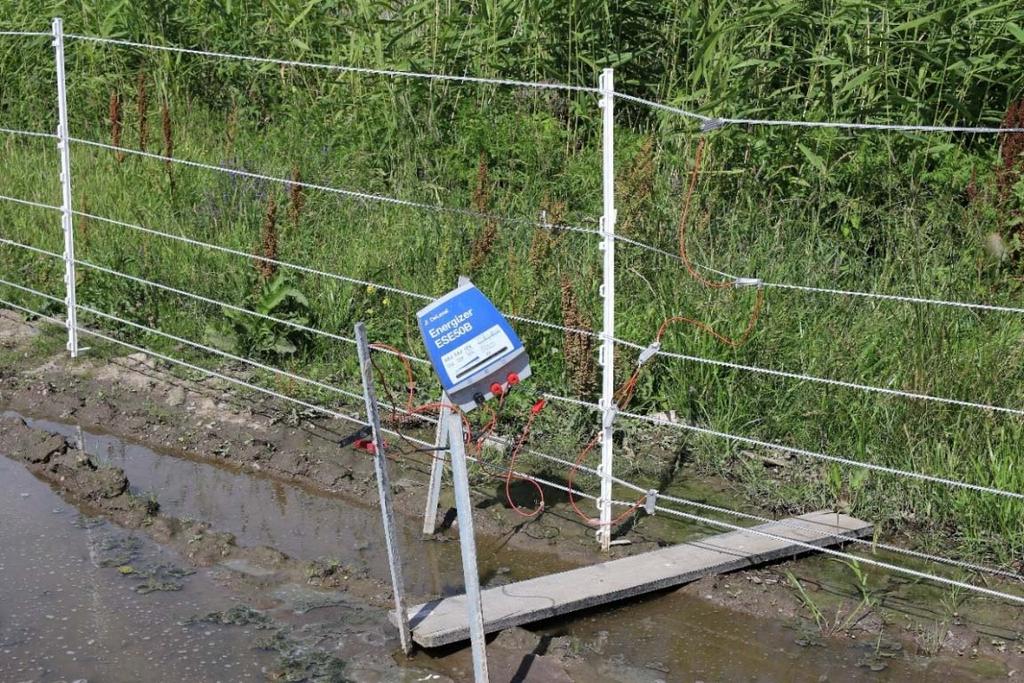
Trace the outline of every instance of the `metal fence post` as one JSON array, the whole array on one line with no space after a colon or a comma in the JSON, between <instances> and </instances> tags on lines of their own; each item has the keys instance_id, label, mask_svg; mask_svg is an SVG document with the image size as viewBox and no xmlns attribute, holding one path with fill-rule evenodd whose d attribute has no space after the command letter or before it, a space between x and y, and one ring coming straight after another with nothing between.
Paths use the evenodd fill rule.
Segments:
<instances>
[{"instance_id":1,"label":"metal fence post","mask_svg":"<svg viewBox=\"0 0 1024 683\"><path fill-rule=\"evenodd\" d=\"M456 500L457 516L467 602L469 632L471 641L474 670L474 679L476 683L488 683L488 673L485 634L483 621L471 501L469 491L468 469L466 464L465 441L461 414L453 411L448 415L448 436L450 449L453 484Z\"/></svg>"},{"instance_id":2,"label":"metal fence post","mask_svg":"<svg viewBox=\"0 0 1024 683\"><path fill-rule=\"evenodd\" d=\"M371 427L374 450L374 460L386 545L392 580L397 622L402 649L407 655L413 650L404 593L404 582L398 546L396 527L391 499L391 489L383 439L381 432L378 404L374 388L370 351L364 323L356 323L355 332L367 417Z\"/></svg>"},{"instance_id":3,"label":"metal fence post","mask_svg":"<svg viewBox=\"0 0 1024 683\"><path fill-rule=\"evenodd\" d=\"M432 455L430 480L428 486L423 528L423 534L429 536L435 533L437 526L437 516L441 489L443 480L444 466L450 441L448 431L448 417L451 413L447 396L443 391L440 400L441 406L437 426L435 440L435 448Z\"/></svg>"},{"instance_id":4,"label":"metal fence post","mask_svg":"<svg viewBox=\"0 0 1024 683\"><path fill-rule=\"evenodd\" d=\"M72 358L77 358L79 351L78 338L75 258L73 225L69 135L65 65L63 21L58 17L53 19L52 26L53 44L55 56L59 124L57 130L57 136L61 167L60 177L62 189L62 226L64 237L64 244L66 324L68 335L67 348Z\"/></svg>"},{"instance_id":5,"label":"metal fence post","mask_svg":"<svg viewBox=\"0 0 1024 683\"><path fill-rule=\"evenodd\" d=\"M600 525L597 534L602 550L608 551L611 541L613 454L613 425L617 408L614 401L615 269L615 231L616 217L615 200L614 79L613 68L603 70L599 80L599 88L602 94L599 104L602 110L602 166L603 212L601 219L603 262L603 280L600 291L603 302L603 324L602 341L599 360L602 367L602 386L601 405L602 409L601 438L601 494L597 504L600 511Z\"/></svg>"}]
</instances>

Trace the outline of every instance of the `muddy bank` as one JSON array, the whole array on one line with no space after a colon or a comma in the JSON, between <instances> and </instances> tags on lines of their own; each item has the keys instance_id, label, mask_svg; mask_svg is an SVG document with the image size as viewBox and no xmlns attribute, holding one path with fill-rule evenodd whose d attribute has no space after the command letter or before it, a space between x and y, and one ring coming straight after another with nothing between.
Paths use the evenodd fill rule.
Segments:
<instances>
[{"instance_id":1,"label":"muddy bank","mask_svg":"<svg viewBox=\"0 0 1024 683\"><path fill-rule=\"evenodd\" d=\"M339 494L280 482L261 473L247 472L219 463L163 454L148 447L58 421L38 418L23 418L12 412L0 413L24 422L33 429L67 440L68 447L85 452L96 467L122 470L130 481L129 491L146 502L159 502L159 511L168 516L213 522L218 530L229 532L241 546L271 546L289 556L341 575L389 577L389 568L380 541L383 534L379 509L372 501L357 501ZM398 517L399 544L410 551L403 554L407 592L411 599L425 600L462 591L462 568L456 540L449 533L424 541L419 520ZM516 563L508 564L509 554L497 551L481 556L480 568L484 583L505 582L527 577L521 569L528 566L531 572L560 570L566 565L547 553L520 550L515 553Z\"/></svg>"},{"instance_id":2,"label":"muddy bank","mask_svg":"<svg viewBox=\"0 0 1024 683\"><path fill-rule=\"evenodd\" d=\"M181 456L227 466L357 501L376 499L372 461L367 453L338 445L358 428L343 421L324 419L313 411L300 411L257 394L240 395L235 385L214 379L198 380L178 377L148 357L136 354L127 357L66 363L58 357L5 377L0 388L1 406L25 415L75 422L88 430L139 441ZM504 482L493 476L478 474L474 479L474 497L481 511L476 520L481 535L495 539L495 546L529 552L542 548L561 559L566 567L594 559L592 530L563 504L566 498L557 491L547 492L549 510L542 520L525 520L512 512L505 499ZM422 493L428 472L428 457L421 453L402 456L394 448L392 481L397 511L411 519L422 516ZM440 539L458 537L450 528L455 500L447 488L442 494ZM432 440L432 431L405 427L407 433ZM533 493L529 486L515 486L513 491L528 497ZM640 542L637 547L654 548L656 543ZM527 507L532 502L524 499L516 502Z\"/></svg>"},{"instance_id":3,"label":"muddy bank","mask_svg":"<svg viewBox=\"0 0 1024 683\"><path fill-rule=\"evenodd\" d=\"M320 562L306 562L295 560L276 549L264 546L239 547L233 534L212 529L207 522L181 519L161 514L156 497L144 498L130 492L128 479L121 468L101 465L95 458L69 442L65 437L30 428L23 419L8 415L0 418L0 451L24 463L33 474L52 485L69 502L94 515L101 515L126 528L144 530L158 543L175 549L196 567L207 567L220 563L249 564L314 585L335 588L341 586L348 592L384 606L390 597L389 590L382 582L346 570L344 566Z\"/></svg>"},{"instance_id":4,"label":"muddy bank","mask_svg":"<svg viewBox=\"0 0 1024 683\"><path fill-rule=\"evenodd\" d=\"M977 637L958 662L924 656L892 639L872 608L837 633L824 633L800 618L801 605L786 588L785 568L760 570L699 582L681 591L617 606L499 635L488 648L494 675L540 681L577 680L642 681L674 680L687 676L730 680L757 671L760 680L853 680L863 677L910 681L937 671L957 671L969 679L985 679L978 672L1013 671L979 654ZM113 542L100 544L100 564L133 581L139 593L178 590L194 567L210 567L222 588L243 594L246 602L226 610L198 612L187 619L189 625L216 624L256 629L255 647L271 657L270 669L293 680L345 680L343 662L330 650L314 645L354 637L394 652L397 647L392 629L382 621L390 600L385 582L371 579L339 561L299 562L271 548L239 548L232 535L211 529L208 523L183 521L160 512L157 497L135 494L123 471L96 456L102 442L108 450L115 444L65 424L32 421L80 435L74 444L62 435L29 427L24 420L9 415L0 421L0 450L16 448L25 466L94 513L103 513L129 527L141 528L180 555L185 567L152 569L136 556L137 543ZM471 669L467 651L457 649L419 654L410 662L398 659L397 671L429 670L456 680L468 680ZM288 604L286 617L269 617L282 601ZM218 490L227 503L236 500L227 489ZM740 658L728 648L744 642ZM140 449L121 445L125 452L141 455ZM376 680L364 669L357 680ZM202 477L208 478L212 467L206 464ZM352 626L362 620L370 630ZM838 600L837 619L844 608ZM700 657L692 648L699 642Z\"/></svg>"},{"instance_id":5,"label":"muddy bank","mask_svg":"<svg viewBox=\"0 0 1024 683\"><path fill-rule=\"evenodd\" d=\"M238 547L232 534L212 530L209 524L162 515L155 500L134 495L122 469L102 464L61 437L28 427L22 419L8 415L0 419L0 452L18 455L0 460L6 502L24 525L2 524L0 566L5 571L5 590L13 590L20 579L32 580L32 567L61 566L46 593L76 593L55 617L42 603L27 605L20 619L7 611L11 601L0 608L0 653L7 656L0 673L39 682L79 678L85 671L100 680L135 681L148 676L143 669L158 656L173 661L174 680L401 681L428 680L445 683L447 660L428 657L412 663L397 653L397 638L385 615L392 595L383 583L334 561L299 561L269 547ZM147 654L115 655L113 646L63 625L85 607L78 605L83 580L106 586L106 593L90 605L91 617L127 630ZM45 538L55 557L44 562L37 551L13 558L18 546L38 539L39 527L55 514L73 511L63 504L71 503L86 513L61 526L77 529L88 546L88 567L69 568L60 557L60 535L69 529L46 529ZM522 680L571 680L559 658L531 654L515 630L492 644L497 662L519 663L527 655L534 672ZM132 616L145 614L144 600L163 606L176 615L136 624ZM52 486L62 499L24 479L30 474ZM54 635L26 637L37 632L54 619L59 623ZM206 653L209 659L190 664L190 657ZM26 567L14 567L16 559L28 560ZM153 596L184 593L188 598Z\"/></svg>"},{"instance_id":6,"label":"muddy bank","mask_svg":"<svg viewBox=\"0 0 1024 683\"><path fill-rule=\"evenodd\" d=\"M140 528L183 554L189 565L227 572L233 585L252 586L279 579L312 588L325 585L383 614L390 604L386 571L358 554L381 553L331 523L310 532L302 522L345 516L370 523L376 516L372 464L367 455L337 446L347 429L254 396L242 396L223 383L177 376L144 356L67 362L62 356L26 354L0 372L0 407L51 420L49 431L81 427L92 464L79 463L77 431L66 431L63 445L47 453L53 434L42 434L36 444L15 421L9 436L33 469L63 488L93 511L107 504L109 517ZM863 607L858 577L837 563L814 559L702 581L675 593L531 628L531 650L503 654L517 672L527 659L555 655L553 660L536 660L537 671L553 665L575 680L641 681L702 679L801 680L925 680L946 671L966 680L1013 677L1024 669L1019 634L1022 612L870 573L871 602ZM481 477L475 491L484 582L501 583L599 560L591 533L556 496L539 520L524 522L508 509L498 484ZM461 590L458 564L447 574L444 555L457 556L457 529L447 528L428 542L417 539L427 462L410 456L392 464L398 504L407 530L407 561L436 574L414 589L435 594ZM419 653L412 663L462 681L469 671L468 652ZM615 548L614 555L655 548L666 520L650 517L630 535L633 545ZM241 492L266 501L274 514L236 501ZM672 523L676 538L716 531ZM246 604L257 611L273 603L260 588ZM122 489L122 478L101 471L113 467L133 472ZM740 657L719 644L723 639L748 654ZM319 563L312 555L320 547L332 549ZM112 444L109 435L122 436L123 455ZM715 500L716 492L702 491L692 497ZM138 457L143 446L153 454L154 461ZM184 465L218 468L189 471ZM567 645L552 652L553 641Z\"/></svg>"},{"instance_id":7,"label":"muddy bank","mask_svg":"<svg viewBox=\"0 0 1024 683\"><path fill-rule=\"evenodd\" d=\"M220 586L245 597L246 602L226 609L192 614L180 622L184 627L243 627L254 639L254 649L263 654L260 672L272 680L309 681L429 680L443 683L450 674L460 681L472 676L459 653L438 656L421 654L411 663L398 654L394 630L383 619L392 597L385 584L336 560L299 561L269 547L239 547L233 534L213 530L208 523L181 519L163 514L155 496L137 496L122 469L100 461L83 431L50 421L33 421L34 429L22 418L8 413L0 418L0 453L11 453L26 469L90 515L99 515L127 529L142 530L152 541L134 535L116 534L98 517L82 517L81 528L91 531L102 527L107 530L90 551L97 568L110 568L109 574L132 583L131 590L140 595L181 590L198 569L206 568ZM547 638L540 652L541 637L524 629L511 629L493 638L488 649L495 680L570 681L593 676L591 665L574 656L579 652L571 637ZM358 658L355 678L351 651L342 656L329 646L335 638L354 635L361 642L388 653L385 663L372 666ZM145 557L144 549L154 541L176 555L180 564L154 564ZM496 574L497 581L509 581L507 569ZM78 434L74 443L56 430ZM223 657L227 669L239 654ZM74 671L77 658L67 664Z\"/></svg>"}]
</instances>

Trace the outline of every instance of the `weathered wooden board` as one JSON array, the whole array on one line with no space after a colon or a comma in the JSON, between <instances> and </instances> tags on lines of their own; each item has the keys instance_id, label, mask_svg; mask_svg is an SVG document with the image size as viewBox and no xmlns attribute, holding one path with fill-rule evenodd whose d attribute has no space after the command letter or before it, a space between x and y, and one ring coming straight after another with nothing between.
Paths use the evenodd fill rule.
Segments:
<instances>
[{"instance_id":1,"label":"weathered wooden board","mask_svg":"<svg viewBox=\"0 0 1024 683\"><path fill-rule=\"evenodd\" d=\"M577 569L484 590L482 596L485 631L492 632L687 583L710 575L732 571L808 552L806 548L792 543L746 532L734 531L695 541ZM425 647L436 647L468 639L467 608L464 595L457 595L409 608L409 617L414 641ZM773 535L820 547L838 544L834 534L856 537L868 536L873 529L869 523L839 513L821 511L754 527Z\"/></svg>"}]
</instances>

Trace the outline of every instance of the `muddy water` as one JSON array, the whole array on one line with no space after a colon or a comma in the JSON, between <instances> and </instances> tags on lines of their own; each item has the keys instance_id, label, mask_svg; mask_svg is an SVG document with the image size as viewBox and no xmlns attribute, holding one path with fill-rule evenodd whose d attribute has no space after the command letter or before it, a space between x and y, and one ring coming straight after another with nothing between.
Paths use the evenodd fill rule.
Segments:
<instances>
[{"instance_id":1,"label":"muddy water","mask_svg":"<svg viewBox=\"0 0 1024 683\"><path fill-rule=\"evenodd\" d=\"M174 517L193 519L213 523L218 531L226 531L236 535L240 546L268 545L298 559L311 560L322 558L342 559L377 576L387 577L387 557L380 552L379 540L384 535L379 511L371 507L315 494L265 478L253 477L231 469L186 459L161 455L146 447L125 442L115 437L80 430L75 426L39 419L26 419L29 426L66 436L73 444L84 439L84 450L100 461L124 469L134 493L143 496L156 496L162 512ZM459 569L428 544L426 548L426 561L404 557L410 592L423 595L459 592ZM399 528L403 548L419 543L419 536L409 524Z\"/></svg>"},{"instance_id":2,"label":"muddy water","mask_svg":"<svg viewBox=\"0 0 1024 683\"><path fill-rule=\"evenodd\" d=\"M267 545L301 560L335 559L356 570L364 570L383 581L389 578L387 559L380 542L383 532L379 507L336 494L327 495L240 472L236 469L158 453L149 448L108 435L81 430L75 425L7 413L21 417L33 428L65 436L72 443L84 442L84 450L102 462L123 469L135 494L157 498L161 512L174 517L210 522L216 530L233 533L242 546ZM462 592L462 570L457 541L423 541L420 526L412 520L398 518L401 547L416 551L403 553L404 578L410 598L423 600ZM481 573L485 580L506 581L527 578L522 571L501 565L500 557L481 552ZM528 563L553 572L567 567L549 559Z\"/></svg>"},{"instance_id":3,"label":"muddy water","mask_svg":"<svg viewBox=\"0 0 1024 683\"><path fill-rule=\"evenodd\" d=\"M58 680L63 672L85 678L90 670L108 672L95 680L135 680L153 664L167 665L161 678L184 680L246 680L266 665L252 649L252 634L241 628L182 627L183 619L229 606L233 599L204 572L186 578L181 592L140 597L124 587L125 579L115 570L98 568L89 558L95 534L112 532L107 525L84 529L74 525L72 512L54 514L51 510L65 507L55 495L15 464L0 458L0 572L15 578L0 585L0 654L0 679ZM674 592L539 625L540 655L557 637L569 654L567 666L574 679L643 682L689 680L806 681L872 680L895 681L932 680L936 661L919 660L876 643L821 641L781 621L741 615L688 593ZM300 559L329 557L363 567L375 577L387 581L378 510L364 501L347 501L205 463L167 455L108 436L83 432L85 450L125 470L136 492L154 494L165 514L209 522L215 529L236 534L240 545L269 545ZM403 532L407 581L412 593L428 597L460 591L461 577L457 543L423 542L415 525L406 520ZM561 568L558 561L516 553L501 558L510 565L499 572L493 558L481 566L485 579L504 581L525 578ZM456 680L465 680L471 670L467 650L418 654L409 665L447 672ZM366 626L358 626L356 654L375 648L388 653L395 649L394 635L379 615L370 615ZM332 619L351 619L354 610L344 606L317 610L321 630L330 633ZM76 426L30 419L31 426L78 439L80 432ZM146 553L157 555L165 551L145 541ZM124 677L112 678L110 666Z\"/></svg>"},{"instance_id":4,"label":"muddy water","mask_svg":"<svg viewBox=\"0 0 1024 683\"><path fill-rule=\"evenodd\" d=\"M264 680L263 670L269 655L252 650L253 633L245 629L209 625L183 625L192 616L231 607L234 603L205 573L176 577L182 588L175 592L138 593L139 580L110 565L126 560L133 566L161 566L169 576L184 573L170 570L186 566L178 558L150 542L143 534L126 532L111 525L82 517L19 464L0 456L0 680L44 682L83 679L117 682L152 680L154 670L165 680L194 681L229 681Z\"/></svg>"},{"instance_id":5,"label":"muddy water","mask_svg":"<svg viewBox=\"0 0 1024 683\"><path fill-rule=\"evenodd\" d=\"M877 642L815 642L814 636L784 622L741 615L690 594L675 592L610 608L572 622L547 626L541 630L549 636L572 635L583 657L599 656L598 673L612 680L634 683L664 681L778 681L814 683L825 681L927 681L926 662L916 662L900 654L895 657L883 647L879 650Z\"/></svg>"}]
</instances>

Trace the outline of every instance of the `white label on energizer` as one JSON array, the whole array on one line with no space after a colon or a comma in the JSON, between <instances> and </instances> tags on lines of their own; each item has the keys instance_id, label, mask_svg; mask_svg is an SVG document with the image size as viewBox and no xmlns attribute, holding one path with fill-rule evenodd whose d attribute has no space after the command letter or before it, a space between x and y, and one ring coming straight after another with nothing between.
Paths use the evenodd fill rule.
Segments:
<instances>
[{"instance_id":1,"label":"white label on energizer","mask_svg":"<svg viewBox=\"0 0 1024 683\"><path fill-rule=\"evenodd\" d=\"M441 357L442 364L452 383L459 383L505 354L513 350L513 344L501 326L496 324L469 341Z\"/></svg>"}]
</instances>

